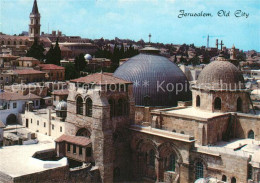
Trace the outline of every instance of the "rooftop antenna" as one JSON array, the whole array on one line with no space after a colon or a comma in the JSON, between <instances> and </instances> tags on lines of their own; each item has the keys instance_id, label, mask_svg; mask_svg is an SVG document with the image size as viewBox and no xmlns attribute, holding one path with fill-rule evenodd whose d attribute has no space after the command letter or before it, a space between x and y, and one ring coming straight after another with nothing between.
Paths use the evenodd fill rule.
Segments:
<instances>
[{"instance_id":1,"label":"rooftop antenna","mask_svg":"<svg viewBox=\"0 0 260 183\"><path fill-rule=\"evenodd\" d=\"M207 48L209 48L209 34L207 37Z\"/></svg>"},{"instance_id":2,"label":"rooftop antenna","mask_svg":"<svg viewBox=\"0 0 260 183\"><path fill-rule=\"evenodd\" d=\"M149 43L151 43L151 37L152 37L150 32L149 35Z\"/></svg>"}]
</instances>

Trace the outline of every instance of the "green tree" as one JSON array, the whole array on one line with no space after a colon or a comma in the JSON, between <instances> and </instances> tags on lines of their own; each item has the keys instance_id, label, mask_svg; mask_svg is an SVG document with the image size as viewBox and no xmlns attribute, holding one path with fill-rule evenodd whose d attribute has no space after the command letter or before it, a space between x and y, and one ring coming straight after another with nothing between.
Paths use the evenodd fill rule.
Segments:
<instances>
[{"instance_id":1,"label":"green tree","mask_svg":"<svg viewBox=\"0 0 260 183\"><path fill-rule=\"evenodd\" d=\"M58 39L59 38L57 38L55 46L53 50L54 52L54 56L53 54L55 64L58 65L60 65L61 55L61 50L59 46Z\"/></svg>"},{"instance_id":2,"label":"green tree","mask_svg":"<svg viewBox=\"0 0 260 183\"><path fill-rule=\"evenodd\" d=\"M86 64L87 66L86 61L83 54L81 54L75 58L75 70L79 73L81 71L86 71L87 70L86 66Z\"/></svg>"},{"instance_id":3,"label":"green tree","mask_svg":"<svg viewBox=\"0 0 260 183\"><path fill-rule=\"evenodd\" d=\"M54 50L52 44L49 50L46 55L46 62L44 63L49 64L54 64Z\"/></svg>"},{"instance_id":4,"label":"green tree","mask_svg":"<svg viewBox=\"0 0 260 183\"><path fill-rule=\"evenodd\" d=\"M198 65L200 64L200 60L199 57L196 56L194 57L190 60L190 62L193 66Z\"/></svg>"},{"instance_id":5,"label":"green tree","mask_svg":"<svg viewBox=\"0 0 260 183\"><path fill-rule=\"evenodd\" d=\"M35 39L33 44L29 50L28 51L26 55L26 56L31 57L32 57L41 61L43 61L45 57L44 53L45 49L44 49L43 45L38 43L38 39Z\"/></svg>"},{"instance_id":6,"label":"green tree","mask_svg":"<svg viewBox=\"0 0 260 183\"><path fill-rule=\"evenodd\" d=\"M46 62L47 64L51 64L60 65L61 55L61 51L58 43L58 39L57 38L56 43L54 47L53 46L52 44L49 50L46 55Z\"/></svg>"},{"instance_id":7,"label":"green tree","mask_svg":"<svg viewBox=\"0 0 260 183\"><path fill-rule=\"evenodd\" d=\"M69 63L65 65L65 80L69 80L74 79L79 77L79 72L76 71L75 66L74 64L70 63Z\"/></svg>"}]
</instances>

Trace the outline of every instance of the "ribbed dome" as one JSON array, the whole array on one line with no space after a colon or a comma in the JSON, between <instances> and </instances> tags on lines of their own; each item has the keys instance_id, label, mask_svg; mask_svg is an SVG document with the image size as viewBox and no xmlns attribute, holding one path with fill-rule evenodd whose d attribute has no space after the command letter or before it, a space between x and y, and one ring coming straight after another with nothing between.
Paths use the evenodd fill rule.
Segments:
<instances>
[{"instance_id":1,"label":"ribbed dome","mask_svg":"<svg viewBox=\"0 0 260 183\"><path fill-rule=\"evenodd\" d=\"M213 61L203 69L198 78L196 85L197 88L210 89L223 89L227 90L227 89L231 90L238 89L243 89L245 88L244 83L244 79L242 74L236 66L231 63L227 61Z\"/></svg>"},{"instance_id":2,"label":"ribbed dome","mask_svg":"<svg viewBox=\"0 0 260 183\"><path fill-rule=\"evenodd\" d=\"M55 110L58 111L67 111L67 102L63 101L62 101L57 104L59 105L57 105Z\"/></svg>"},{"instance_id":3,"label":"ribbed dome","mask_svg":"<svg viewBox=\"0 0 260 183\"><path fill-rule=\"evenodd\" d=\"M123 64L115 71L114 76L134 83L134 89L133 89L135 100L136 105L162 106L171 106L176 105L178 100L189 100L191 96L188 86L186 91L182 90L176 94L176 84L179 83L183 86L188 85L188 82L186 77L182 71L176 65L166 58L162 56L153 53L149 54L144 52L140 54L131 58ZM168 85L168 91L167 88L167 83ZM174 86L174 88L171 87Z\"/></svg>"}]
</instances>

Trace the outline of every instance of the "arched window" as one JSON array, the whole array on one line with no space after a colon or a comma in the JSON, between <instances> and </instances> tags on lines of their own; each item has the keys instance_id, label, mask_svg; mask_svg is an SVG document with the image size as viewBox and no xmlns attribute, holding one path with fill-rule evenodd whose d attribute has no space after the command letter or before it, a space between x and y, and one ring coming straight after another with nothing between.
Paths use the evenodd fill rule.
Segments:
<instances>
[{"instance_id":1,"label":"arched window","mask_svg":"<svg viewBox=\"0 0 260 183\"><path fill-rule=\"evenodd\" d=\"M196 180L200 178L203 178L203 163L201 162L197 162L195 166L195 176Z\"/></svg>"},{"instance_id":2,"label":"arched window","mask_svg":"<svg viewBox=\"0 0 260 183\"><path fill-rule=\"evenodd\" d=\"M174 130L173 128L172 132L176 132L175 128Z\"/></svg>"},{"instance_id":3,"label":"arched window","mask_svg":"<svg viewBox=\"0 0 260 183\"><path fill-rule=\"evenodd\" d=\"M114 117L115 115L115 101L113 99L109 99L109 102L108 100L110 107L110 118Z\"/></svg>"},{"instance_id":4,"label":"arched window","mask_svg":"<svg viewBox=\"0 0 260 183\"><path fill-rule=\"evenodd\" d=\"M254 139L254 131L252 130L251 129L248 133L248 138L250 139Z\"/></svg>"},{"instance_id":5,"label":"arched window","mask_svg":"<svg viewBox=\"0 0 260 183\"><path fill-rule=\"evenodd\" d=\"M169 171L175 171L175 155L173 154L171 154L169 158Z\"/></svg>"},{"instance_id":6,"label":"arched window","mask_svg":"<svg viewBox=\"0 0 260 183\"><path fill-rule=\"evenodd\" d=\"M200 98L199 94L196 98L196 107L199 107L200 105Z\"/></svg>"},{"instance_id":7,"label":"arched window","mask_svg":"<svg viewBox=\"0 0 260 183\"><path fill-rule=\"evenodd\" d=\"M233 177L232 176L231 183L236 183L236 179L237 178Z\"/></svg>"},{"instance_id":8,"label":"arched window","mask_svg":"<svg viewBox=\"0 0 260 183\"><path fill-rule=\"evenodd\" d=\"M93 108L92 104L93 106L92 101L89 97L86 101L86 116L92 117L92 106Z\"/></svg>"},{"instance_id":9,"label":"arched window","mask_svg":"<svg viewBox=\"0 0 260 183\"><path fill-rule=\"evenodd\" d=\"M221 110L221 100L218 96L216 99L215 97L214 105L214 109L217 110Z\"/></svg>"},{"instance_id":10,"label":"arched window","mask_svg":"<svg viewBox=\"0 0 260 183\"><path fill-rule=\"evenodd\" d=\"M184 131L179 132L182 134L185 134Z\"/></svg>"},{"instance_id":11,"label":"arched window","mask_svg":"<svg viewBox=\"0 0 260 183\"><path fill-rule=\"evenodd\" d=\"M78 97L76 103L76 113L82 115L83 115L83 99L80 97Z\"/></svg>"},{"instance_id":12,"label":"arched window","mask_svg":"<svg viewBox=\"0 0 260 183\"><path fill-rule=\"evenodd\" d=\"M237 100L237 110L238 112L242 112L242 99L239 97Z\"/></svg>"},{"instance_id":13,"label":"arched window","mask_svg":"<svg viewBox=\"0 0 260 183\"><path fill-rule=\"evenodd\" d=\"M118 113L118 116L122 116L123 114L123 110L124 104L123 106L123 101L124 100L120 99L118 101L118 111L117 109Z\"/></svg>"},{"instance_id":14,"label":"arched window","mask_svg":"<svg viewBox=\"0 0 260 183\"><path fill-rule=\"evenodd\" d=\"M226 175L223 175L222 177L222 181L226 182L227 180L227 179Z\"/></svg>"},{"instance_id":15,"label":"arched window","mask_svg":"<svg viewBox=\"0 0 260 183\"><path fill-rule=\"evenodd\" d=\"M154 167L155 165L155 152L152 148L149 152L149 165Z\"/></svg>"},{"instance_id":16,"label":"arched window","mask_svg":"<svg viewBox=\"0 0 260 183\"><path fill-rule=\"evenodd\" d=\"M252 179L252 166L250 165L248 165L248 179Z\"/></svg>"}]
</instances>

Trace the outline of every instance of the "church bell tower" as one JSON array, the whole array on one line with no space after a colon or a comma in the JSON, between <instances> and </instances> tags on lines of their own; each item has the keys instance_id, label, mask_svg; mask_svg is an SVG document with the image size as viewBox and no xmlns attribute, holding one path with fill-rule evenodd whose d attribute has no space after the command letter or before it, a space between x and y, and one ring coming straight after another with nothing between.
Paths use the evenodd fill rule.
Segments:
<instances>
[{"instance_id":1,"label":"church bell tower","mask_svg":"<svg viewBox=\"0 0 260 183\"><path fill-rule=\"evenodd\" d=\"M29 33L29 37L30 41L34 41L35 39L39 40L40 34L40 14L38 10L37 1L38 0L34 0L33 8L32 9L32 13L31 11L30 16Z\"/></svg>"}]
</instances>

